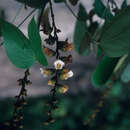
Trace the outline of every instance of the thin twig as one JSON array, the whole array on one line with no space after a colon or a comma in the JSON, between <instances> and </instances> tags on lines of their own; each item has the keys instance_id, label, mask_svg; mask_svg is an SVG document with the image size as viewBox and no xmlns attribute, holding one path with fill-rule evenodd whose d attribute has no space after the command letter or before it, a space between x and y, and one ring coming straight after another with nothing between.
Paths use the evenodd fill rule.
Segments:
<instances>
[{"instance_id":1,"label":"thin twig","mask_svg":"<svg viewBox=\"0 0 130 130\"><path fill-rule=\"evenodd\" d=\"M76 19L80 20L78 16L75 14L66 1L64 3L69 10Z\"/></svg>"},{"instance_id":2,"label":"thin twig","mask_svg":"<svg viewBox=\"0 0 130 130\"><path fill-rule=\"evenodd\" d=\"M17 24L18 29L30 16L37 10L35 9L33 9L24 19L18 26ZM4 43L3 41L1 44L0 42L0 48Z\"/></svg>"},{"instance_id":3,"label":"thin twig","mask_svg":"<svg viewBox=\"0 0 130 130\"><path fill-rule=\"evenodd\" d=\"M24 19L17 27L19 28L31 15L37 10L35 9L33 9Z\"/></svg>"}]
</instances>

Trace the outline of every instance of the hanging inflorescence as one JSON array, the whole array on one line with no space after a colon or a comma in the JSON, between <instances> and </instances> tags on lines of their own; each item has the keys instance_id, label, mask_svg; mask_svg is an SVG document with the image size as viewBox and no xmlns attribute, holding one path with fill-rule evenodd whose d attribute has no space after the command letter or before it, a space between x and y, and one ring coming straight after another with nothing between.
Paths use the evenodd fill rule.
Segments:
<instances>
[{"instance_id":1,"label":"hanging inflorescence","mask_svg":"<svg viewBox=\"0 0 130 130\"><path fill-rule=\"evenodd\" d=\"M68 42L68 39L67 39L64 41L60 41L57 34L61 32L56 26L54 16L51 0L49 2L50 6L52 22L52 27L49 29L51 30L49 34L48 32L48 38L46 40L45 38L46 45L48 45L51 47L49 48L44 45L43 46L43 50L45 54L49 57L56 57L56 59L52 68L40 68L41 74L45 77L50 77L49 81L48 79L48 84L51 88L51 99L47 104L49 105L49 109L47 113L48 114L48 118L47 121L44 122L45 125L49 125L47 124L52 123L55 121L52 115L52 112L58 108L56 96L57 93L62 93L62 94L67 92L68 88L68 86L60 83L60 80L66 80L74 75L72 71L68 69L66 65L72 63L72 55L64 56L62 55L61 57L61 53L64 52L64 53L72 50L73 48L73 44ZM47 32L49 30L46 30L46 26L43 26L42 32ZM55 45L55 50L51 48L54 47Z\"/></svg>"},{"instance_id":2,"label":"hanging inflorescence","mask_svg":"<svg viewBox=\"0 0 130 130\"><path fill-rule=\"evenodd\" d=\"M102 96L101 96L99 101L96 106L96 107L93 111L88 118L84 123L84 125L89 125L91 122L92 121L96 118L97 113L99 113L100 112L102 107L103 107L105 98L107 97L112 87L116 80L116 76L113 74L110 80L107 85L107 87L105 91Z\"/></svg>"},{"instance_id":3,"label":"hanging inflorescence","mask_svg":"<svg viewBox=\"0 0 130 130\"><path fill-rule=\"evenodd\" d=\"M18 80L18 85L22 87L21 88L19 95L15 96L16 100L16 102L14 104L14 110L12 118L8 121L7 120L4 124L10 128L10 130L17 130L21 128L23 128L23 124L22 121L24 116L23 115L23 109L26 104L27 106L27 103L25 99L27 95L27 92L26 85L28 85L32 84L30 80L28 80L28 76L30 75L28 68L25 72L25 74L23 78Z\"/></svg>"}]
</instances>

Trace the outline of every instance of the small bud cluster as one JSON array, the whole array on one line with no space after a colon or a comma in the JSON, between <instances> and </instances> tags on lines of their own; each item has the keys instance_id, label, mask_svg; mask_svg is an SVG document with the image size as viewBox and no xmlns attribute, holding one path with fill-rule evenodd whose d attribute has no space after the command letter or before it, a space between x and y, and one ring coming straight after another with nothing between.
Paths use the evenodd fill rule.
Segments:
<instances>
[{"instance_id":1,"label":"small bud cluster","mask_svg":"<svg viewBox=\"0 0 130 130\"><path fill-rule=\"evenodd\" d=\"M73 50L74 47L73 44L68 42L68 39L64 41L60 41L57 34L61 32L56 26L55 23L54 17L51 0L49 0L51 12L52 24L52 31L48 34L48 38L44 40L48 46L55 46L56 48L55 50L51 49L50 48L50 47L45 47L45 45L43 46L43 50L45 54L49 57L55 57L56 59L54 62L53 67L51 68L40 68L41 73L43 76L44 77L50 77L50 79L48 81L48 85L49 85L51 89L51 93L52 97L50 101L47 102L47 105L49 105L49 109L47 113L48 117L47 121L44 122L44 125L49 125L47 124L52 123L55 121L52 115L52 112L57 109L58 109L57 101L56 96L57 93L61 93L62 94L66 93L69 87L68 86L61 83L59 83L63 80L66 80L72 77L73 76L73 72L66 67L66 65L72 63L72 55L65 56L61 56L61 53L64 52L64 53L69 51Z\"/></svg>"},{"instance_id":2,"label":"small bud cluster","mask_svg":"<svg viewBox=\"0 0 130 130\"><path fill-rule=\"evenodd\" d=\"M14 107L13 118L12 116L11 120L5 122L4 124L10 128L12 130L22 129L23 127L22 121L24 116L23 115L23 109L26 104L27 106L27 103L25 99L25 98L27 95L27 89L25 88L27 84L28 85L32 84L30 80L28 80L28 76L30 75L29 70L26 70L24 78L18 80L18 85L22 87L21 88L20 92L18 96L15 96L16 100L15 105L14 103Z\"/></svg>"}]
</instances>

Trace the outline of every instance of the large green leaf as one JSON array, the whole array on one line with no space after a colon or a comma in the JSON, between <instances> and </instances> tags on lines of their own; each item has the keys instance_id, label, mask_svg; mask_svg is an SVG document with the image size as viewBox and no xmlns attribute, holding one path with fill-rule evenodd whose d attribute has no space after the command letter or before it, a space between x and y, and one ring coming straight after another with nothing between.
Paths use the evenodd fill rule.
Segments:
<instances>
[{"instance_id":1,"label":"large green leaf","mask_svg":"<svg viewBox=\"0 0 130 130\"><path fill-rule=\"evenodd\" d=\"M79 50L80 44L84 41L84 37L86 37L86 32L87 28L86 21L85 16L86 18L86 12L82 5L80 5L78 15L78 17L82 18L82 22L81 20L77 20L75 27L74 38L75 50L79 53L80 53Z\"/></svg>"},{"instance_id":2,"label":"large green leaf","mask_svg":"<svg viewBox=\"0 0 130 130\"><path fill-rule=\"evenodd\" d=\"M38 28L34 19L33 17L28 27L28 35L31 42L30 41L30 45L35 54L36 58L39 62L41 64L44 66L47 66L48 64L48 63L44 54L43 55L42 47L41 43L42 43Z\"/></svg>"},{"instance_id":3,"label":"large green leaf","mask_svg":"<svg viewBox=\"0 0 130 130\"><path fill-rule=\"evenodd\" d=\"M81 3L79 6L78 17L78 19L81 21L86 22L86 21L89 17L85 9L82 5Z\"/></svg>"},{"instance_id":4,"label":"large green leaf","mask_svg":"<svg viewBox=\"0 0 130 130\"><path fill-rule=\"evenodd\" d=\"M102 35L101 33L100 43L99 45L102 50L103 50L104 54L110 57L119 57L130 52L130 6L126 7L128 8L123 9L114 17L113 18L110 22L106 22L103 28Z\"/></svg>"},{"instance_id":5,"label":"large green leaf","mask_svg":"<svg viewBox=\"0 0 130 130\"><path fill-rule=\"evenodd\" d=\"M10 60L16 67L21 68L27 68L31 67L35 60L35 56L32 50L29 45L30 43L29 41L19 29L13 25L5 21L1 20L0 21L2 24L2 33L4 40L4 46L6 50L7 55Z\"/></svg>"},{"instance_id":6,"label":"large green leaf","mask_svg":"<svg viewBox=\"0 0 130 130\"><path fill-rule=\"evenodd\" d=\"M104 85L109 79L112 74L117 63L119 59L120 58L111 58L104 56L100 61L98 65L93 73L92 78L92 83L96 86Z\"/></svg>"},{"instance_id":7,"label":"large green leaf","mask_svg":"<svg viewBox=\"0 0 130 130\"><path fill-rule=\"evenodd\" d=\"M124 0L121 6L122 9L127 7L127 0Z\"/></svg>"},{"instance_id":8,"label":"large green leaf","mask_svg":"<svg viewBox=\"0 0 130 130\"><path fill-rule=\"evenodd\" d=\"M90 45L92 40L91 38L92 38L94 34L96 29L97 29L98 25L98 23L97 22L93 22L93 24L92 22L90 26L89 26L87 31L89 32L86 32L83 38L79 47L79 53L83 55L84 55L88 54L90 49Z\"/></svg>"},{"instance_id":9,"label":"large green leaf","mask_svg":"<svg viewBox=\"0 0 130 130\"><path fill-rule=\"evenodd\" d=\"M48 2L50 0L15 0L17 1L25 4L31 7L36 8L41 8L45 7L45 6Z\"/></svg>"},{"instance_id":10,"label":"large green leaf","mask_svg":"<svg viewBox=\"0 0 130 130\"><path fill-rule=\"evenodd\" d=\"M129 82L130 80L130 62L126 67L124 71L121 76L121 80L124 82Z\"/></svg>"},{"instance_id":11,"label":"large green leaf","mask_svg":"<svg viewBox=\"0 0 130 130\"><path fill-rule=\"evenodd\" d=\"M116 97L120 95L121 93L121 88L123 87L120 81L118 80L114 82L111 88L111 91L109 93L110 97Z\"/></svg>"},{"instance_id":12,"label":"large green leaf","mask_svg":"<svg viewBox=\"0 0 130 130\"><path fill-rule=\"evenodd\" d=\"M90 51L90 47L91 39L88 33L89 32L86 32L79 46L78 53L82 55L88 55Z\"/></svg>"},{"instance_id":13,"label":"large green leaf","mask_svg":"<svg viewBox=\"0 0 130 130\"><path fill-rule=\"evenodd\" d=\"M111 19L113 16L108 8L105 7L101 0L95 0L94 4L93 4L95 12L99 17L106 19Z\"/></svg>"}]
</instances>

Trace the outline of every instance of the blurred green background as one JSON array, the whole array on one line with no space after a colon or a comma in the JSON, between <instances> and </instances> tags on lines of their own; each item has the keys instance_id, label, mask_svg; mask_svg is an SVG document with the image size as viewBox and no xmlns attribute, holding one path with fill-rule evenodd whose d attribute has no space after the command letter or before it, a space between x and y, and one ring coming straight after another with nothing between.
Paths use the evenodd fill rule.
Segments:
<instances>
[{"instance_id":1,"label":"blurred green background","mask_svg":"<svg viewBox=\"0 0 130 130\"><path fill-rule=\"evenodd\" d=\"M119 81L117 81L112 87L108 95L105 99L104 101L104 105L100 110L100 111L96 116L95 120L92 120L89 125L90 126L86 126L85 127L84 122L89 116L92 112L95 109L96 105L100 99L100 96L102 96L104 91L107 87L102 88L92 89L87 91L86 93L70 94L69 93L65 95L57 97L59 102L59 109L54 111L53 115L56 119L56 122L51 124L47 126L42 125L43 123L47 118L47 114L46 114L48 109L46 104L44 103L48 101L49 97L49 96L33 98L26 99L28 100L28 104L24 109L24 123L23 121L24 126L23 130L129 130L130 126L130 93L130 84L124 84ZM11 105L15 101L12 99L5 99L0 101L0 121L3 122L11 117L13 108Z\"/></svg>"}]
</instances>

